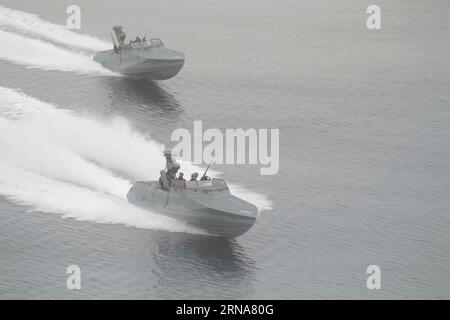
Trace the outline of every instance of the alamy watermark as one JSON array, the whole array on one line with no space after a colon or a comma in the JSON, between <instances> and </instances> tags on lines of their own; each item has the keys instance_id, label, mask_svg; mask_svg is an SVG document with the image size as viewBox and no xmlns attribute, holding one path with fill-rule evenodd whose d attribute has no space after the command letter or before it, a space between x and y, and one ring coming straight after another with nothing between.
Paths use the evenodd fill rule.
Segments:
<instances>
[{"instance_id":1,"label":"alamy watermark","mask_svg":"<svg viewBox=\"0 0 450 320\"><path fill-rule=\"evenodd\" d=\"M66 21L66 27L71 30L75 29L80 30L81 28L81 10L79 6L77 5L69 5L66 10L66 13L70 15L69 16Z\"/></svg>"},{"instance_id":2,"label":"alamy watermark","mask_svg":"<svg viewBox=\"0 0 450 320\"><path fill-rule=\"evenodd\" d=\"M226 129L224 133L220 129L212 128L203 131L203 124L201 120L194 121L193 135L188 129L181 128L174 130L171 136L171 141L178 142L172 149L172 153L178 157L196 164L212 163L217 164L243 164L260 165L260 175L274 175L278 173L279 169L279 129L256 129L252 128L248 129Z\"/></svg>"},{"instance_id":3,"label":"alamy watermark","mask_svg":"<svg viewBox=\"0 0 450 320\"><path fill-rule=\"evenodd\" d=\"M67 267L66 272L66 273L70 275L67 277L66 284L67 289L72 290L81 290L81 270L79 266L77 265L71 265Z\"/></svg>"},{"instance_id":4,"label":"alamy watermark","mask_svg":"<svg viewBox=\"0 0 450 320\"><path fill-rule=\"evenodd\" d=\"M369 14L366 21L366 25L369 30L381 30L381 8L377 5L373 4L368 6L365 13ZM66 12L69 15L66 21L67 28L72 30L74 29L81 30L81 8L77 5L72 4L67 7Z\"/></svg>"},{"instance_id":5,"label":"alamy watermark","mask_svg":"<svg viewBox=\"0 0 450 320\"><path fill-rule=\"evenodd\" d=\"M372 290L377 289L377 290L381 289L381 268L377 265L371 265L367 267L366 271L369 276L366 281L366 285L369 290Z\"/></svg>"},{"instance_id":6,"label":"alamy watermark","mask_svg":"<svg viewBox=\"0 0 450 320\"><path fill-rule=\"evenodd\" d=\"M371 5L367 8L366 13L369 14L369 15L366 21L366 25L369 30L377 30L381 29L381 10L379 6L377 5Z\"/></svg>"}]
</instances>

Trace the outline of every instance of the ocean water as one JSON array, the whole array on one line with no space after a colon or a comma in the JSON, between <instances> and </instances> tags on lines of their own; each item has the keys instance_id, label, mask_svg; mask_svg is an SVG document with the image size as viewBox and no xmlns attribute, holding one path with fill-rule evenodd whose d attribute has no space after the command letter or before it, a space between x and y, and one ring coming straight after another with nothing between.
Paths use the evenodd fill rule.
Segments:
<instances>
[{"instance_id":1,"label":"ocean water","mask_svg":"<svg viewBox=\"0 0 450 320\"><path fill-rule=\"evenodd\" d=\"M78 0L82 13L82 29L74 33L63 27L67 18L66 9L73 1L2 0L0 7L0 229L0 299L182 298L207 299L338 299L450 298L450 29L448 1L376 1L381 8L382 30L369 31L366 27L368 1L241 1L144 1L122 2ZM280 129L280 171L274 176L261 176L259 165L223 165L212 168L225 174L235 194L254 203L261 211L256 224L245 235L231 241L208 236L203 231L153 212L146 212L127 203L125 195L135 180L154 179L164 164L160 151L170 144L170 135L176 128L193 128L194 120L202 120L205 128L269 128ZM133 80L111 73L91 60L96 51L110 48L110 25L122 23L129 37L146 34L163 39L165 46L186 52L187 60L179 76L164 82ZM81 268L82 290L67 290L67 268L74 263ZM381 270L381 290L369 290L366 285L368 265L378 265Z\"/></svg>"}]
</instances>

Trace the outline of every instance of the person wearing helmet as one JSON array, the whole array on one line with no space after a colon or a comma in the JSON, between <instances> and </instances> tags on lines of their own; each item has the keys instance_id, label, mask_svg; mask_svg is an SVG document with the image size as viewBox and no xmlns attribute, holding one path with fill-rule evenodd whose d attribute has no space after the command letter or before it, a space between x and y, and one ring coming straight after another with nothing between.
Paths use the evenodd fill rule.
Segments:
<instances>
[{"instance_id":1,"label":"person wearing helmet","mask_svg":"<svg viewBox=\"0 0 450 320\"><path fill-rule=\"evenodd\" d=\"M191 177L190 181L196 181L198 176L198 172L197 174L196 172L192 174Z\"/></svg>"}]
</instances>

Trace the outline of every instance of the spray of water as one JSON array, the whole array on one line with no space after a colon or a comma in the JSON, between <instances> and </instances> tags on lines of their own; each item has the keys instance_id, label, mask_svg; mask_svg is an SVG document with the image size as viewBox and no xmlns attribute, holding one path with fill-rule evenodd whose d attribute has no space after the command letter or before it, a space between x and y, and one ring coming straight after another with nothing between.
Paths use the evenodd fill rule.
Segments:
<instances>
[{"instance_id":1,"label":"spray of water","mask_svg":"<svg viewBox=\"0 0 450 320\"><path fill-rule=\"evenodd\" d=\"M0 194L36 210L58 213L71 218L109 223L119 223L136 227L162 229L172 231L200 232L175 220L142 210L128 203L126 199L126 194L134 180L156 180L160 169L164 164L161 154L164 146L146 138L132 129L126 121L122 119L105 122L89 118L38 100L14 90L0 87ZM252 201L261 209L270 209L270 203L262 196L234 185L233 189L241 197Z\"/></svg>"},{"instance_id":2,"label":"spray of water","mask_svg":"<svg viewBox=\"0 0 450 320\"><path fill-rule=\"evenodd\" d=\"M111 45L110 43L91 36L76 33L69 30L64 26L51 23L42 19L37 15L0 6L0 28L6 29L21 33L56 44L64 45L75 49L79 49L89 51L97 51L109 49Z\"/></svg>"},{"instance_id":3,"label":"spray of water","mask_svg":"<svg viewBox=\"0 0 450 320\"><path fill-rule=\"evenodd\" d=\"M52 70L70 72L74 72L82 74L104 75L111 76L116 74L104 68L99 64L92 60L90 56L63 49L52 44L33 39L14 33L0 30L0 37L2 44L2 48L0 51L0 59L6 60L13 63L23 65L32 68L37 68L45 70Z\"/></svg>"},{"instance_id":4,"label":"spray of water","mask_svg":"<svg viewBox=\"0 0 450 320\"><path fill-rule=\"evenodd\" d=\"M118 168L126 167L125 163L120 164L120 160L104 161L108 157L120 156L122 151L127 152L127 144L134 146L139 142L147 146L141 155L161 149L160 146L137 135L128 135L129 129L122 131L114 125L110 126L78 116L68 110L62 110L13 90L0 87L0 194L20 204L26 205L35 210L61 214L61 216L104 223L119 223L133 227L168 230L168 231L201 233L201 231L169 218L142 210L128 203L126 199L126 194L132 184L127 178L118 176L109 169L101 166L102 161ZM114 154L91 152L93 141L85 140L85 148L82 147L84 138L83 131L90 131L95 140L100 143L97 148L114 143L111 147L106 146L105 150L116 150ZM147 154L147 158L151 165L152 159ZM115 142L114 137L123 137ZM132 163L131 158L126 160L128 164ZM146 170L152 170L149 164ZM71 140L77 142L71 145Z\"/></svg>"},{"instance_id":5,"label":"spray of water","mask_svg":"<svg viewBox=\"0 0 450 320\"><path fill-rule=\"evenodd\" d=\"M69 30L64 26L55 24L48 22L33 14L15 10L0 6L0 37L2 45L2 50L0 50L0 59L31 68L37 68L45 70L51 70L84 74L115 76L119 75L109 71L93 60L92 56L94 52L110 48L112 44L88 35L79 34Z\"/></svg>"}]
</instances>

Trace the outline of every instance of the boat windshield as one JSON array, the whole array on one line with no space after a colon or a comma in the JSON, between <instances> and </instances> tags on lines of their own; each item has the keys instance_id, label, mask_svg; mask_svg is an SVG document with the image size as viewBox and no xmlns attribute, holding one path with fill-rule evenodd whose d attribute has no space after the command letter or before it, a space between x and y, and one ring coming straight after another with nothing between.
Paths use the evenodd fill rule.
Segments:
<instances>
[{"instance_id":1,"label":"boat windshield","mask_svg":"<svg viewBox=\"0 0 450 320\"><path fill-rule=\"evenodd\" d=\"M153 39L142 41L131 41L130 44L131 48L136 49L141 49L145 48L154 47L163 46L163 42L159 39L155 38L151 38Z\"/></svg>"},{"instance_id":2,"label":"boat windshield","mask_svg":"<svg viewBox=\"0 0 450 320\"><path fill-rule=\"evenodd\" d=\"M227 184L225 180L213 178L214 179L208 180L188 181L185 182L185 184L188 189L193 188L227 188Z\"/></svg>"},{"instance_id":3,"label":"boat windshield","mask_svg":"<svg viewBox=\"0 0 450 320\"><path fill-rule=\"evenodd\" d=\"M150 39L150 45L153 46L162 46L163 44L162 40L158 38L154 38ZM146 42L148 42L147 40Z\"/></svg>"}]
</instances>

